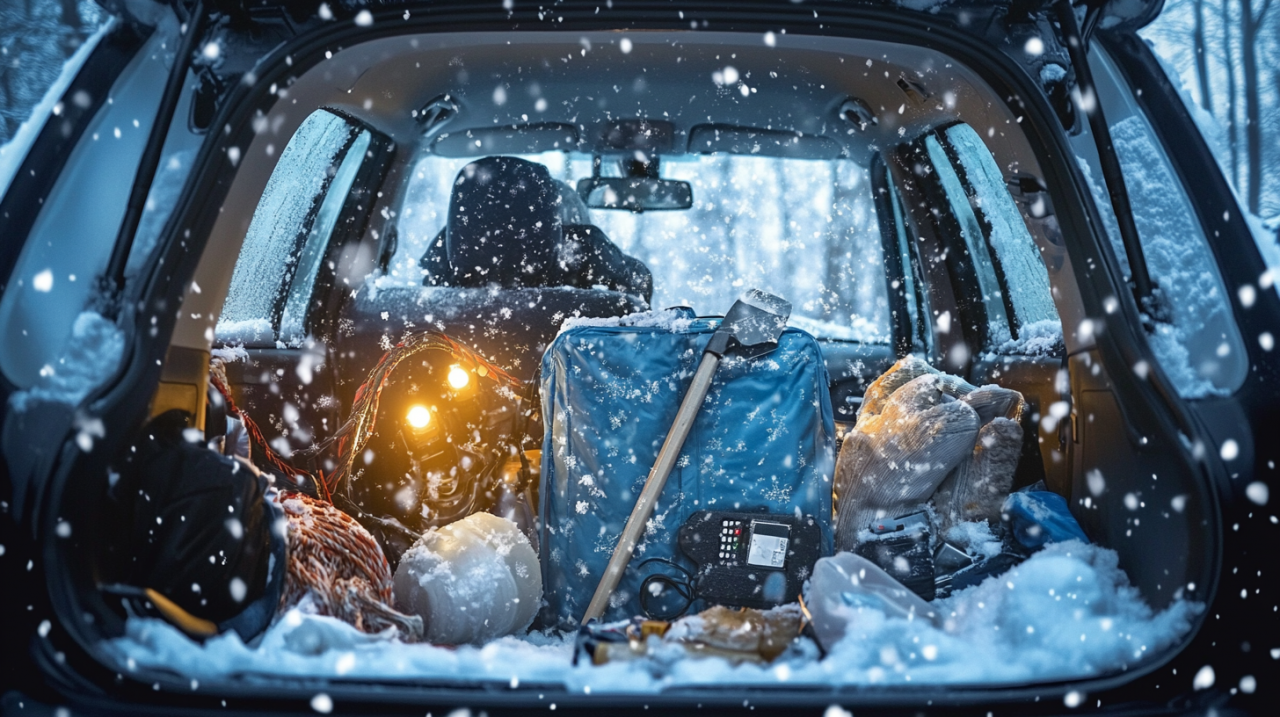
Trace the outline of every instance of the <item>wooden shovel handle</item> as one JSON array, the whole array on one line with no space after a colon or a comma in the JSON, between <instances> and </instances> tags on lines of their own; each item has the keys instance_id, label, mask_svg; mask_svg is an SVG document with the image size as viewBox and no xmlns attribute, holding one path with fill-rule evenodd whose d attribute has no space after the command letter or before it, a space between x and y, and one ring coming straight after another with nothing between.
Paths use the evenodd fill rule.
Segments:
<instances>
[{"instance_id":1,"label":"wooden shovel handle","mask_svg":"<svg viewBox=\"0 0 1280 717\"><path fill-rule=\"evenodd\" d=\"M664 441L639 498L630 515L603 575L583 618L583 623L601 617L631 558L635 547L654 508L693 424L699 409L710 388L720 357L710 352L704 354L690 386L683 399L673 424Z\"/></svg>"}]
</instances>

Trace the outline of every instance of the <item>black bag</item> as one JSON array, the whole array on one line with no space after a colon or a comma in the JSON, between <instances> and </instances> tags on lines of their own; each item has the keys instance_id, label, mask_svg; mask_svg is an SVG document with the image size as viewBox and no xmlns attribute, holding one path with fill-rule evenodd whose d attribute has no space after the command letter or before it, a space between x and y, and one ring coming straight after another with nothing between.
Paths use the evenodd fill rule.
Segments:
<instances>
[{"instance_id":1,"label":"black bag","mask_svg":"<svg viewBox=\"0 0 1280 717\"><path fill-rule=\"evenodd\" d=\"M121 582L140 588L154 589L194 616L218 623L220 630L234 629L246 639L264 630L276 610L285 566L283 535L272 535L275 516L274 504L265 497L270 480L238 460L222 456L204 446L202 434L190 441L190 414L174 409L154 419L144 430L129 468L114 492L121 505L127 539L123 554Z\"/></svg>"}]
</instances>

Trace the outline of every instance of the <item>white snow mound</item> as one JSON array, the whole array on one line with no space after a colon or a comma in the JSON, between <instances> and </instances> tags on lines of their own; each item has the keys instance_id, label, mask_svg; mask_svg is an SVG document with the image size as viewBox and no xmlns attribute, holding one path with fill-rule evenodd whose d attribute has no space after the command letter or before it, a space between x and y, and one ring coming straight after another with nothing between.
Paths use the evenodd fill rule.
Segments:
<instances>
[{"instance_id":1,"label":"white snow mound","mask_svg":"<svg viewBox=\"0 0 1280 717\"><path fill-rule=\"evenodd\" d=\"M663 309L636 313L614 317L572 317L565 319L560 328L561 333L571 328L584 327L643 327L664 329L676 333L687 331L694 320L687 317L687 313L671 309Z\"/></svg>"},{"instance_id":2,"label":"white snow mound","mask_svg":"<svg viewBox=\"0 0 1280 717\"><path fill-rule=\"evenodd\" d=\"M505 637L484 645L449 648L402 643L388 635L368 636L339 621L294 609L274 623L256 647L247 647L234 633L221 635L200 645L160 619L129 619L126 634L110 643L122 662L131 660L139 667L173 670L203 680L258 674L387 679L435 679L563 686L571 691L650 693L677 686L773 685L890 684L962 684L1070 679L1124 670L1171 645L1188 633L1202 606L1179 599L1158 614L1149 608L1121 571L1115 551L1071 541L1051 545L1008 572L934 604L938 621L892 617L871 608L853 609L846 636L825 660L817 661L812 647L791 650L770 665L733 665L719 658L691 659L675 644L652 645L651 658L602 666L572 665L573 636L531 633L523 637Z\"/></svg>"}]
</instances>

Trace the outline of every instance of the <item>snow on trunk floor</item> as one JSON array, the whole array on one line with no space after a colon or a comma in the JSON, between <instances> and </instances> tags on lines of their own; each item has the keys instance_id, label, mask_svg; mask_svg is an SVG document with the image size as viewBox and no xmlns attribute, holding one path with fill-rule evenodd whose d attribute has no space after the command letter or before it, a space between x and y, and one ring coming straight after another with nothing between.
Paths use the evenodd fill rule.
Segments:
<instances>
[{"instance_id":1,"label":"snow on trunk floor","mask_svg":"<svg viewBox=\"0 0 1280 717\"><path fill-rule=\"evenodd\" d=\"M574 635L534 634L499 639L481 647L444 648L364 634L337 620L293 610L271 626L256 648L248 647L232 632L198 644L160 619L129 619L126 635L109 643L127 666L173 670L199 679L254 675L395 679L419 679L561 684L575 692L652 692L675 686L742 684L962 684L1035 681L1087 677L1129 668L1186 636L1202 605L1179 599L1158 614L1151 610L1117 567L1118 555L1112 550L1071 541L1050 545L1006 573L932 604L939 611L941 628L924 619L890 618L871 608L850 608L850 626L845 637L825 660L816 660L816 646L805 640L768 665L732 665L721 658L691 659L677 644L652 642L648 658L599 666L572 665Z\"/></svg>"}]
</instances>

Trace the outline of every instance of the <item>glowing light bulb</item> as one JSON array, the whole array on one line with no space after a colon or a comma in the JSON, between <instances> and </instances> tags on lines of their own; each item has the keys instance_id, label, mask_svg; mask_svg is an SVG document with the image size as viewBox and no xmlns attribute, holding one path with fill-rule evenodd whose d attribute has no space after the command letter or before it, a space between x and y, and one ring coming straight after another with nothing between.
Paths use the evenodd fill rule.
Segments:
<instances>
[{"instance_id":1,"label":"glowing light bulb","mask_svg":"<svg viewBox=\"0 0 1280 717\"><path fill-rule=\"evenodd\" d=\"M455 364L450 367L447 376L447 381L452 388L456 390L460 390L466 387L470 381L469 373L459 365Z\"/></svg>"},{"instance_id":2,"label":"glowing light bulb","mask_svg":"<svg viewBox=\"0 0 1280 717\"><path fill-rule=\"evenodd\" d=\"M412 429L420 431L424 429L430 424L431 418L430 411L425 407L421 405L415 405L408 411L407 420Z\"/></svg>"}]
</instances>

